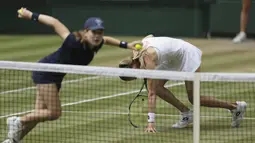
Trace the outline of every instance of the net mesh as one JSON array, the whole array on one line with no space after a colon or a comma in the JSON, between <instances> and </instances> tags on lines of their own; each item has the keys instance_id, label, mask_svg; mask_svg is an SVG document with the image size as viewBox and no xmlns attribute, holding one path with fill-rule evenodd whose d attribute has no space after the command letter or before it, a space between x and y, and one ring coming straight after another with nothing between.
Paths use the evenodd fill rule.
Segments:
<instances>
[{"instance_id":1,"label":"net mesh","mask_svg":"<svg viewBox=\"0 0 255 143\"><path fill-rule=\"evenodd\" d=\"M91 142L149 142L174 142L183 143L192 142L193 138L193 128L192 124L183 129L175 129L171 126L180 120L180 112L173 106L157 97L156 114L156 128L158 132L155 134L144 132L144 128L147 124L147 117L148 109L147 92L144 87L141 94L145 95L135 101L131 108L131 121L142 127L138 128L133 127L128 120L129 106L131 102L140 90L144 78L161 79L165 79L169 80L165 86L169 90L182 102L191 110L193 107L188 98L184 81L193 81L195 74L178 72L123 69L103 67L61 65L30 63L18 62L0 61L0 141L7 139L8 128L6 126L6 120L11 117L16 116L21 117L29 113L33 113L36 108L45 109L47 104L40 105L36 104L36 88L31 77L32 71L42 71L68 73L63 80L60 95L62 114L56 116L57 120L39 123L30 133L23 138L23 142L30 143L34 142L43 143L55 143L74 142L78 143ZM255 142L253 129L255 122L253 105L255 102L254 96L255 78L255 74L225 73L199 73L200 79L200 87L195 87L200 89L200 96L206 96L210 99L216 98L222 101L222 105L232 105L237 101L246 101L248 104L244 119L238 128L231 128L232 112L224 108L214 108L200 107L200 142L204 143L215 142L220 142L224 143L231 142ZM126 82L120 80L118 76L137 77L137 80ZM49 88L44 88L46 96L53 91ZM47 100L42 98L41 100L45 101Z\"/></svg>"}]
</instances>

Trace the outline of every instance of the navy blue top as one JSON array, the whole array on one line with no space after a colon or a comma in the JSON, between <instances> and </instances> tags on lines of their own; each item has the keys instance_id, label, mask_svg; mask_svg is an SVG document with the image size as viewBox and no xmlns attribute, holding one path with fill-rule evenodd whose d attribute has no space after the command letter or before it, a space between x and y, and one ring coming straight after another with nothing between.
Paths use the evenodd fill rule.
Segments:
<instances>
[{"instance_id":1,"label":"navy blue top","mask_svg":"<svg viewBox=\"0 0 255 143\"><path fill-rule=\"evenodd\" d=\"M61 64L82 65L87 65L91 62L94 57L94 56L102 46L104 42L104 40L99 44L101 45L91 48L85 44L80 42L79 40L76 40L76 38L73 34L69 34L62 45L58 50L51 54L43 58L38 62L41 63L46 63ZM45 72L39 71L34 71L32 75L32 76L34 83L39 84L56 83L58 89L62 88L61 87L61 83L66 73Z\"/></svg>"},{"instance_id":2,"label":"navy blue top","mask_svg":"<svg viewBox=\"0 0 255 143\"><path fill-rule=\"evenodd\" d=\"M80 40L77 40L75 36L71 33L72 34L69 34L62 45L58 50L51 54L45 57L38 62L43 63L51 63L62 64L81 65L87 65L93 60L94 56L101 48L103 46L104 40L99 44L101 45L91 48L85 44L80 42Z\"/></svg>"}]
</instances>

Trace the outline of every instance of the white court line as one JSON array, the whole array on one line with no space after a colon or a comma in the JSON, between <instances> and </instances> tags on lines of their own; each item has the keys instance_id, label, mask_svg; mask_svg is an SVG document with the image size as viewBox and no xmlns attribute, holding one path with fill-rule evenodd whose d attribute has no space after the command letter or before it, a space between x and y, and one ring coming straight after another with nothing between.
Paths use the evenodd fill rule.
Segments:
<instances>
[{"instance_id":1,"label":"white court line","mask_svg":"<svg viewBox=\"0 0 255 143\"><path fill-rule=\"evenodd\" d=\"M31 90L37 88L34 86L30 87L23 88L12 90L0 92L0 95L12 93L20 92L28 90ZM100 76L95 76L91 77L88 77L79 79L71 80L64 81L63 84L69 83L73 83L82 81L96 79L100 78Z\"/></svg>"},{"instance_id":2,"label":"white court line","mask_svg":"<svg viewBox=\"0 0 255 143\"><path fill-rule=\"evenodd\" d=\"M75 111L63 111L61 112L68 113L72 113L76 114L74 113L81 114L102 114L117 115L126 115L129 113L127 112L91 112ZM221 116L201 116L199 117L206 118L215 118L226 119L230 119L233 117ZM165 114L156 114L156 116L171 117L178 117L181 115ZM251 117L246 117L243 119L248 120L255 120L255 118ZM147 114L136 113L132 113L132 114L139 115L143 115L147 116Z\"/></svg>"},{"instance_id":3,"label":"white court line","mask_svg":"<svg viewBox=\"0 0 255 143\"><path fill-rule=\"evenodd\" d=\"M139 92L141 90L132 90L134 91L125 92L111 95L107 96L100 97L96 98L88 99L83 100L69 103L64 104L60 105L63 107L64 106L69 106L83 103L90 102L98 100L107 99L115 97L127 95ZM6 115L4 115L0 116L0 119L3 118L12 116L19 115L26 113L32 112L34 110L29 110L31 111L26 111L22 112L14 113ZM182 82L180 83L178 83L166 85L166 87L172 87L181 85L185 84ZM147 90L144 90L146 89L142 90L143 92Z\"/></svg>"}]
</instances>

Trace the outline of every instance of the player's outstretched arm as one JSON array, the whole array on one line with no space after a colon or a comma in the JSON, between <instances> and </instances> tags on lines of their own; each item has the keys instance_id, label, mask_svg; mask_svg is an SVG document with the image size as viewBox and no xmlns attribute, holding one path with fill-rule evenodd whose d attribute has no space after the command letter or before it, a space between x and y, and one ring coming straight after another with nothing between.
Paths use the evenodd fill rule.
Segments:
<instances>
[{"instance_id":1,"label":"player's outstretched arm","mask_svg":"<svg viewBox=\"0 0 255 143\"><path fill-rule=\"evenodd\" d=\"M118 47L125 48L133 50L137 50L135 47L136 44L141 44L137 41L135 41L130 43L123 41L121 41L112 37L106 36L104 36L104 40L105 42L104 44Z\"/></svg>"},{"instance_id":2,"label":"player's outstretched arm","mask_svg":"<svg viewBox=\"0 0 255 143\"><path fill-rule=\"evenodd\" d=\"M155 125L155 115L156 103L156 99L157 95L156 94L157 84L157 80L155 79L149 79L148 82L148 117L148 125L146 129L144 130L147 132L156 132ZM157 57L155 52L156 51L151 48L149 48L145 51L143 52L140 58L143 58L143 63L141 63L141 68L153 70L156 68L156 61Z\"/></svg>"},{"instance_id":3,"label":"player's outstretched arm","mask_svg":"<svg viewBox=\"0 0 255 143\"><path fill-rule=\"evenodd\" d=\"M63 24L57 19L51 16L46 15L42 14L35 13L30 11L25 8L22 8L18 10L18 17L21 18L29 20L37 21L44 24L49 26L53 28L58 35L64 40L70 33L70 32L67 27Z\"/></svg>"}]
</instances>

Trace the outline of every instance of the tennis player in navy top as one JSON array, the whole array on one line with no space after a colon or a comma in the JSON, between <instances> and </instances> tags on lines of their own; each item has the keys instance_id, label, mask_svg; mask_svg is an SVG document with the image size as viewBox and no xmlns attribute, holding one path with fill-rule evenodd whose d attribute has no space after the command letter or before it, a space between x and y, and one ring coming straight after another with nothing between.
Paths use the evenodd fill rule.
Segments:
<instances>
[{"instance_id":1,"label":"tennis player in navy top","mask_svg":"<svg viewBox=\"0 0 255 143\"><path fill-rule=\"evenodd\" d=\"M18 17L24 19L36 21L49 26L53 28L58 35L63 39L63 43L60 48L51 54L43 58L38 62L43 63L66 64L77 65L88 65L93 59L96 53L101 49L104 44L135 50L135 42L129 43L122 41L109 37L104 36L104 24L101 19L96 17L92 17L86 20L83 30L76 32L71 33L65 25L55 18L47 15L42 14L34 13L30 11L25 8L18 9ZM64 73L60 73L44 72L37 71L33 72L32 79L36 85L37 91L35 109L34 111L26 115L19 117L16 116L7 118L8 134L8 138L2 143L20 143L24 136L29 132L40 122L58 119L61 115L61 105L59 97L59 91L61 87L61 83L65 75Z\"/></svg>"}]
</instances>

